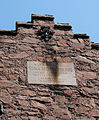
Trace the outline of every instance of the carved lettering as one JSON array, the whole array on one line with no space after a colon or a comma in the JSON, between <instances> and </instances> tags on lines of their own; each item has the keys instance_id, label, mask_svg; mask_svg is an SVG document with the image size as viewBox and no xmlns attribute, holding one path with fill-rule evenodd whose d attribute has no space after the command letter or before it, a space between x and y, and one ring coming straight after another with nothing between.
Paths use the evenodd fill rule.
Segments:
<instances>
[{"instance_id":1,"label":"carved lettering","mask_svg":"<svg viewBox=\"0 0 99 120\"><path fill-rule=\"evenodd\" d=\"M28 78L28 82L32 84L52 84L67 85L77 85L76 80L74 67L73 63L57 63L57 64L53 62L54 63L44 63L36 61L28 61L27 64ZM57 75L56 73L57 71ZM55 66L56 65L58 66Z\"/></svg>"}]
</instances>

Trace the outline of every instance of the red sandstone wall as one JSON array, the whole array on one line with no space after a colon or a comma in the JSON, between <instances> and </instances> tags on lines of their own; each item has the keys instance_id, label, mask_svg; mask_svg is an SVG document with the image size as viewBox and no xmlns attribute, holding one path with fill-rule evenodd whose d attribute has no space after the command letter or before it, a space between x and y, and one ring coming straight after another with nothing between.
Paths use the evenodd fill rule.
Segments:
<instances>
[{"instance_id":1,"label":"red sandstone wall","mask_svg":"<svg viewBox=\"0 0 99 120\"><path fill-rule=\"evenodd\" d=\"M46 16L32 15L32 21L28 23L17 23L16 27L17 27L16 31L0 31L0 104L2 104L4 109L3 113L0 117L1 120L98 120L99 118L99 44L93 43L90 42L89 36L82 34L73 34L71 25L65 24L58 24L53 22L53 16ZM27 77L27 61L36 61L38 60L42 62L46 61L49 62L53 62L55 58L59 62L68 62L72 61L75 67L76 75L78 86L48 85L32 85L28 84ZM41 35L36 34L41 30L41 26L50 26L50 30L54 33L50 40L47 42L44 41L45 38L41 40Z\"/></svg>"}]
</instances>

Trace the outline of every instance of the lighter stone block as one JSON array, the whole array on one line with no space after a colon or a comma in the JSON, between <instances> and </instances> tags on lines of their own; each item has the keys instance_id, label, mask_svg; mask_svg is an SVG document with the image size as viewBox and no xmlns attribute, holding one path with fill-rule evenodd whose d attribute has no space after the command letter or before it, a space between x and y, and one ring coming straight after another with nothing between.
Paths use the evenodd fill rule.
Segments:
<instances>
[{"instance_id":1,"label":"lighter stone block","mask_svg":"<svg viewBox=\"0 0 99 120\"><path fill-rule=\"evenodd\" d=\"M49 63L44 63L37 61L28 61L27 64L28 81L28 83L33 84L50 84L65 85L77 85L75 74L75 71L73 63L55 63L57 62Z\"/></svg>"}]
</instances>

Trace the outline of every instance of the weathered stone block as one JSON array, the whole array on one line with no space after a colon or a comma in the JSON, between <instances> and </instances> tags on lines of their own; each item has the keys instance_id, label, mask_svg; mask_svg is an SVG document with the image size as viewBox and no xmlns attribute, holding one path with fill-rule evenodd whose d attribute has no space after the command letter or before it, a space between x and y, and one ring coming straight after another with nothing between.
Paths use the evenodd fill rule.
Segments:
<instances>
[{"instance_id":1,"label":"weathered stone block","mask_svg":"<svg viewBox=\"0 0 99 120\"><path fill-rule=\"evenodd\" d=\"M33 107L39 109L43 111L47 111L45 110L47 109L45 105L38 102L32 100L31 103L31 107Z\"/></svg>"},{"instance_id":2,"label":"weathered stone block","mask_svg":"<svg viewBox=\"0 0 99 120\"><path fill-rule=\"evenodd\" d=\"M26 52L23 52L15 54L11 54L10 53L9 58L14 59L20 59L25 58L29 56Z\"/></svg>"},{"instance_id":3,"label":"weathered stone block","mask_svg":"<svg viewBox=\"0 0 99 120\"><path fill-rule=\"evenodd\" d=\"M77 75L82 79L87 80L93 80L97 78L96 73L94 72L81 71L77 71Z\"/></svg>"}]
</instances>

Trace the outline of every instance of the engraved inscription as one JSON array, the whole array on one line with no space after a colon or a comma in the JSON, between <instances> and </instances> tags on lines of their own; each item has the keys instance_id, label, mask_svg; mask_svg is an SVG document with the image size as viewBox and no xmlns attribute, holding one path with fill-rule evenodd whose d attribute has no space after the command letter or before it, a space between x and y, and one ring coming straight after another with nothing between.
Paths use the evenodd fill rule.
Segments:
<instances>
[{"instance_id":1,"label":"engraved inscription","mask_svg":"<svg viewBox=\"0 0 99 120\"><path fill-rule=\"evenodd\" d=\"M29 83L34 84L51 84L66 85L77 85L76 80L74 67L73 63L55 63L57 62L49 63L44 63L37 61L28 61L27 64L28 80Z\"/></svg>"}]
</instances>

